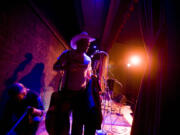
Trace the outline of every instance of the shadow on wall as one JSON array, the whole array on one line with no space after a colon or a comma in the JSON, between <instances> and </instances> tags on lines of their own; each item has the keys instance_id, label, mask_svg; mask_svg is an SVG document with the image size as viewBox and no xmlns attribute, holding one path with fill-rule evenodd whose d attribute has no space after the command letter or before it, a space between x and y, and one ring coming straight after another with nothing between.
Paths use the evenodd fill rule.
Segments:
<instances>
[{"instance_id":1,"label":"shadow on wall","mask_svg":"<svg viewBox=\"0 0 180 135\"><path fill-rule=\"evenodd\" d=\"M44 68L44 64L42 63L38 63L32 68L31 72L19 80L19 82L24 84L26 87L39 93L40 95L40 90L44 83L44 73L43 75ZM26 59L22 62L21 62L15 70L13 74L10 78L5 81L5 84L6 88L16 82L18 77L18 73L24 71L25 67L32 61L33 57L31 53L27 53L26 55L25 53L25 57Z\"/></svg>"},{"instance_id":2,"label":"shadow on wall","mask_svg":"<svg viewBox=\"0 0 180 135\"><path fill-rule=\"evenodd\" d=\"M38 63L32 68L31 72L22 78L21 78L19 82L24 84L25 86L31 90L35 91L39 94L40 94L42 86L44 85L44 76L45 76L43 72L44 70L44 64L42 63Z\"/></svg>"},{"instance_id":3,"label":"shadow on wall","mask_svg":"<svg viewBox=\"0 0 180 135\"><path fill-rule=\"evenodd\" d=\"M10 78L5 81L5 84L6 88L16 82L18 75L18 73L23 71L28 64L32 61L32 57L33 58L31 53L26 53L25 56L26 59L18 65L18 66L15 70L13 74Z\"/></svg>"},{"instance_id":4,"label":"shadow on wall","mask_svg":"<svg viewBox=\"0 0 180 135\"><path fill-rule=\"evenodd\" d=\"M33 57L31 53L26 53L25 56L25 60L21 62L18 66L14 71L13 75L4 82L5 86L5 90L3 90L2 97L0 99L1 99L0 102L0 118L1 118L3 107L4 109L4 105L8 99L8 97L7 90L9 86L16 82L18 77L18 73L24 71L25 67L32 61Z\"/></svg>"}]
</instances>

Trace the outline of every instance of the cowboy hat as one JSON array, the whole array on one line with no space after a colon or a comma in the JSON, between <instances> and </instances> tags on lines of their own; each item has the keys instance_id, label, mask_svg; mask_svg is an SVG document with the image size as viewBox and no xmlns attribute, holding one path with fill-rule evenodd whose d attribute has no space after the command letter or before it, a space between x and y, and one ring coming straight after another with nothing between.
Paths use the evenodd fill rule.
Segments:
<instances>
[{"instance_id":1,"label":"cowboy hat","mask_svg":"<svg viewBox=\"0 0 180 135\"><path fill-rule=\"evenodd\" d=\"M91 42L95 41L95 38L93 38L90 36L89 36L87 32L83 32L77 35L72 38L70 44L72 49L77 49L77 43L76 45L77 41L78 41L82 39L88 39L90 43Z\"/></svg>"}]
</instances>

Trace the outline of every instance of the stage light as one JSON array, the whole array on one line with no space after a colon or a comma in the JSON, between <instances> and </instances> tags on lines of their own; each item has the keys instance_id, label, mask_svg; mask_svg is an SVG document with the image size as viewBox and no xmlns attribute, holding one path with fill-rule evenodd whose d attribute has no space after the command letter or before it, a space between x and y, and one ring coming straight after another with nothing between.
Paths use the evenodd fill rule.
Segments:
<instances>
[{"instance_id":1,"label":"stage light","mask_svg":"<svg viewBox=\"0 0 180 135\"><path fill-rule=\"evenodd\" d=\"M127 67L131 67L131 63L130 65L128 62Z\"/></svg>"},{"instance_id":2,"label":"stage light","mask_svg":"<svg viewBox=\"0 0 180 135\"><path fill-rule=\"evenodd\" d=\"M139 56L133 56L130 58L130 62L132 65L136 65L136 66L140 64L141 60Z\"/></svg>"},{"instance_id":3,"label":"stage light","mask_svg":"<svg viewBox=\"0 0 180 135\"><path fill-rule=\"evenodd\" d=\"M135 67L139 67L140 69L140 67L143 63L142 64L142 59L140 55L130 55L126 62L126 66L129 68Z\"/></svg>"}]
</instances>

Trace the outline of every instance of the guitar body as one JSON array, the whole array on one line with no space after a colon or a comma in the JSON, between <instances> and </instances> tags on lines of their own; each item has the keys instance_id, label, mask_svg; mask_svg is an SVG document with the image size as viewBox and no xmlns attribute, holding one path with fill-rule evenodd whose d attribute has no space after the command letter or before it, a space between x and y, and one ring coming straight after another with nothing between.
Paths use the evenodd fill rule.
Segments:
<instances>
[{"instance_id":1,"label":"guitar body","mask_svg":"<svg viewBox=\"0 0 180 135\"><path fill-rule=\"evenodd\" d=\"M58 92L53 92L51 96L50 104L48 110L46 114L45 123L46 129L47 131L50 135L54 135L55 133L55 129L54 129L56 125L57 115L57 108L60 98L60 92L56 91Z\"/></svg>"}]
</instances>

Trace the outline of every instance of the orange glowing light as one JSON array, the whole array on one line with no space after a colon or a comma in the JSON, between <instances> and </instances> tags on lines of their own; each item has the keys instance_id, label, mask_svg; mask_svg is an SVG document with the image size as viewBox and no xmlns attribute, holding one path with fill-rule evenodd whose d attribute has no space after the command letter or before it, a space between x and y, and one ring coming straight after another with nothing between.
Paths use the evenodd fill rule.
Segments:
<instances>
[{"instance_id":1,"label":"orange glowing light","mask_svg":"<svg viewBox=\"0 0 180 135\"><path fill-rule=\"evenodd\" d=\"M130 65L128 62L127 67L131 67L131 63Z\"/></svg>"},{"instance_id":2,"label":"orange glowing light","mask_svg":"<svg viewBox=\"0 0 180 135\"><path fill-rule=\"evenodd\" d=\"M132 65L136 65L136 66L140 64L141 60L139 56L132 56L130 59L130 61Z\"/></svg>"}]
</instances>

